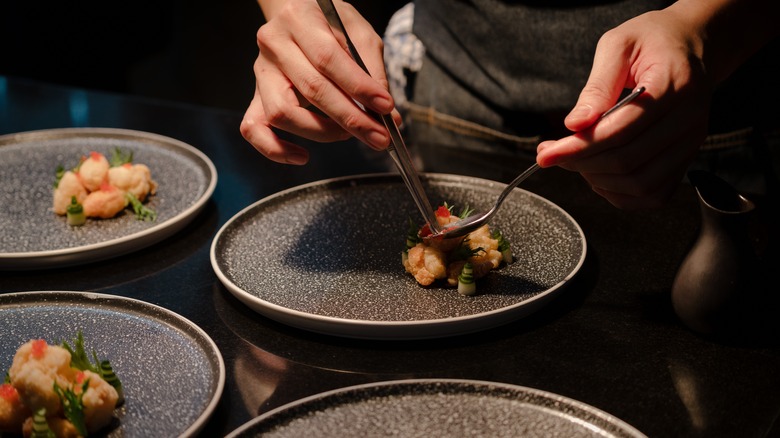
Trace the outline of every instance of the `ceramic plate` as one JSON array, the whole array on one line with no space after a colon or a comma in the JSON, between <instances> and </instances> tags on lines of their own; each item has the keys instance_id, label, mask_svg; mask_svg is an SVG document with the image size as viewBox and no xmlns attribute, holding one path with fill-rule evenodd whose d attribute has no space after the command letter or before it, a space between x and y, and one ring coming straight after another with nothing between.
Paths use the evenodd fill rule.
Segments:
<instances>
[{"instance_id":1,"label":"ceramic plate","mask_svg":"<svg viewBox=\"0 0 780 438\"><path fill-rule=\"evenodd\" d=\"M10 368L14 354L19 346L31 339L44 339L52 345L67 341L71 346L79 331L83 332L85 347L88 352L95 350L100 358L108 359L122 382L125 394L125 404L115 410L116 426L107 434L111 437L194 436L203 426L216 407L224 387L225 369L221 354L209 336L190 321L168 310L145 302L117 296L93 293L52 291L0 294L0 372L4 373Z\"/></svg>"},{"instance_id":2,"label":"ceramic plate","mask_svg":"<svg viewBox=\"0 0 780 438\"><path fill-rule=\"evenodd\" d=\"M353 437L392 436L415 437L552 437L645 437L641 432L613 416L588 405L562 396L530 388L491 382L446 379L442 380L413 380L382 382L351 387L323 393L288 404L257 417L229 434L227 438L266 437L293 437L308 436L309 431L316 431L319 437Z\"/></svg>"},{"instance_id":3,"label":"ceramic plate","mask_svg":"<svg viewBox=\"0 0 780 438\"><path fill-rule=\"evenodd\" d=\"M215 189L217 176L213 163L201 152L189 145L171 138L145 132L104 128L68 128L36 131L0 136L0 269L31 269L56 267L85 263L121 255L153 244L181 229L203 208ZM133 162L150 166L153 178L159 185L157 194L151 197L147 205L159 214L155 222L137 221L133 215L124 213L112 219L104 220L89 220L83 227L71 227L66 224L66 217L54 214L51 209L55 172L58 165L68 168L77 165L80 157L94 150L108 155L117 147L134 152Z\"/></svg>"},{"instance_id":4,"label":"ceramic plate","mask_svg":"<svg viewBox=\"0 0 780 438\"><path fill-rule=\"evenodd\" d=\"M212 266L224 286L240 300L262 315L299 328L340 336L373 339L416 339L440 337L477 331L509 322L532 312L561 290L580 268L585 260L586 244L581 228L565 211L547 200L521 189L514 189L490 225L501 231L511 243L516 260L479 280L477 294L469 297L460 296L456 289L439 286L421 287L402 267L401 256L410 219L421 222L413 201L397 174L376 174L326 180L293 188L268 197L244 209L226 223L215 236L211 249ZM422 176L431 202L439 206L445 200L457 210L466 205L478 210L485 209L496 199L504 184L477 178L439 174Z\"/></svg>"}]
</instances>

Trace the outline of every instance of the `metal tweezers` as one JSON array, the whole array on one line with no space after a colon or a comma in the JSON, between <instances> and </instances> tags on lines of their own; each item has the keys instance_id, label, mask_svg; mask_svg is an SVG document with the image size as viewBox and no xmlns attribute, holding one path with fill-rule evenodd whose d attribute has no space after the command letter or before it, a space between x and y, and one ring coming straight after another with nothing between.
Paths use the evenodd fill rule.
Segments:
<instances>
[{"instance_id":1,"label":"metal tweezers","mask_svg":"<svg viewBox=\"0 0 780 438\"><path fill-rule=\"evenodd\" d=\"M374 119L383 121L391 137L391 143L387 149L392 158L424 219L433 233L438 233L439 227L433 209L424 190L407 148L402 138L398 127L391 115L381 115L357 103L361 108ZM350 54L355 61L366 73L370 74L347 33L332 0L316 0L335 34L341 34L346 41Z\"/></svg>"}]
</instances>

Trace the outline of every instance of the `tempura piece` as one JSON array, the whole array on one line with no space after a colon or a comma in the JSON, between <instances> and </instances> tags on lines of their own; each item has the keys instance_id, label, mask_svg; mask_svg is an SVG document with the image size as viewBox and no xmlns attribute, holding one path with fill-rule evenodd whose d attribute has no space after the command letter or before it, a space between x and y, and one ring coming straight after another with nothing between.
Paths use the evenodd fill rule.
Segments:
<instances>
[{"instance_id":1,"label":"tempura piece","mask_svg":"<svg viewBox=\"0 0 780 438\"><path fill-rule=\"evenodd\" d=\"M99 190L93 191L89 193L82 203L84 212L87 217L94 217L107 219L115 216L127 206L127 199L125 196L125 192L106 182L101 185Z\"/></svg>"},{"instance_id":2,"label":"tempura piece","mask_svg":"<svg viewBox=\"0 0 780 438\"><path fill-rule=\"evenodd\" d=\"M72 197L76 197L77 202L82 203L87 196L88 192L77 175L71 171L65 171L54 191L53 208L54 212L60 215L66 214L67 208L71 203Z\"/></svg>"},{"instance_id":3,"label":"tempura piece","mask_svg":"<svg viewBox=\"0 0 780 438\"><path fill-rule=\"evenodd\" d=\"M9 432L14 433L19 431L26 418L30 416L30 412L22 402L18 392L10 383L4 383L0 385L0 433L5 432Z\"/></svg>"},{"instance_id":4,"label":"tempura piece","mask_svg":"<svg viewBox=\"0 0 780 438\"><path fill-rule=\"evenodd\" d=\"M85 188L90 192L94 191L99 189L103 183L107 181L108 172L110 166L108 161L104 155L98 152L92 151L89 155L80 165L78 169L77 174Z\"/></svg>"},{"instance_id":5,"label":"tempura piece","mask_svg":"<svg viewBox=\"0 0 780 438\"><path fill-rule=\"evenodd\" d=\"M94 432L104 427L109 424L113 416L113 411L117 404L119 398L116 389L108 383L99 375L90 371L86 370L76 374L74 387L77 388L84 382L88 382L87 389L83 396L84 414L85 424L89 432ZM77 395L81 392L75 391Z\"/></svg>"},{"instance_id":6,"label":"tempura piece","mask_svg":"<svg viewBox=\"0 0 780 438\"><path fill-rule=\"evenodd\" d=\"M21 346L15 354L9 373L11 385L16 388L24 405L32 410L36 410L42 407L51 413L60 412L61 407L60 399L53 389L55 383L63 387L67 387L74 373L70 366L71 356L69 352L61 347L49 345L43 340L31 340Z\"/></svg>"},{"instance_id":7,"label":"tempura piece","mask_svg":"<svg viewBox=\"0 0 780 438\"><path fill-rule=\"evenodd\" d=\"M408 257L405 257L403 261L406 271L413 275L419 284L426 286L430 285L437 279L441 279L445 278L447 273L446 260L444 253L438 249L420 243L408 250Z\"/></svg>"},{"instance_id":8,"label":"tempura piece","mask_svg":"<svg viewBox=\"0 0 780 438\"><path fill-rule=\"evenodd\" d=\"M151 170L145 164L136 164L126 163L120 166L110 168L108 172L108 182L121 190L132 193L139 201L143 202L149 194L153 195L156 193L157 183L151 179Z\"/></svg>"}]
</instances>

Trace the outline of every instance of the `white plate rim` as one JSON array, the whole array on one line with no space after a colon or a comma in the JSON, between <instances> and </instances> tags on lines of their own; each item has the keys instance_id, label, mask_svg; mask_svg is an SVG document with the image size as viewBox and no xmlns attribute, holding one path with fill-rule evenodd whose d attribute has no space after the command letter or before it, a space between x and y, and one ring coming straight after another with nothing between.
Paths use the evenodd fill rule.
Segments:
<instances>
[{"instance_id":1,"label":"white plate rim","mask_svg":"<svg viewBox=\"0 0 780 438\"><path fill-rule=\"evenodd\" d=\"M215 342L202 328L187 318L169 309L143 300L117 295L103 293L66 290L44 290L40 291L28 291L8 293L0 295L3 299L7 298L12 299L16 297L34 297L38 295L53 294L63 294L77 296L87 299L100 299L132 303L138 306L151 308L178 321L197 333L200 338L207 343L211 350L209 353L213 354L217 361L218 374L216 387L211 399L197 420L190 425L180 436L185 437L194 437L201 431L216 409L224 391L226 376L226 367L222 354Z\"/></svg>"},{"instance_id":2,"label":"white plate rim","mask_svg":"<svg viewBox=\"0 0 780 438\"><path fill-rule=\"evenodd\" d=\"M587 242L582 229L570 214L554 203L538 195L520 188L514 189L539 200L560 212L575 228L579 234L582 247L582 252L578 261L571 271L558 283L528 299L502 308L476 314L448 318L408 321L373 321L331 317L304 312L275 304L251 295L237 285L220 269L217 257L217 247L222 236L233 224L259 205L295 192L322 185L357 179L384 178L395 174L389 173L367 173L363 174L331 178L298 185L267 196L242 209L225 223L214 236L210 250L210 259L212 267L219 280L235 297L255 311L270 318L289 325L318 333L364 339L408 340L415 339L428 339L459 335L480 331L499 326L518 319L535 311L557 295L562 288L574 278L584 264L587 252ZM463 177L456 175L428 173L430 177ZM465 177L471 179L482 180L500 185L504 184L473 177Z\"/></svg>"},{"instance_id":3,"label":"white plate rim","mask_svg":"<svg viewBox=\"0 0 780 438\"><path fill-rule=\"evenodd\" d=\"M562 402L594 415L605 421L619 427L636 438L647 437L643 433L623 420L607 412L586 403L564 396L543 390L520 385L485 380L450 378L413 378L409 379L388 380L354 385L330 390L315 394L290 402L259 415L240 426L228 434L224 438L241 438L243 433L248 432L259 423L285 411L327 398L344 394L385 387L443 384L448 385L462 385L495 387L521 393L525 393Z\"/></svg>"},{"instance_id":4,"label":"white plate rim","mask_svg":"<svg viewBox=\"0 0 780 438\"><path fill-rule=\"evenodd\" d=\"M20 141L32 139L39 136L64 135L82 136L95 135L113 135L125 137L144 138L176 147L194 155L203 162L209 171L208 177L209 183L201 196L191 205L176 215L147 229L128 235L93 244L54 250L23 252L10 252L0 253L0 270L29 269L57 267L87 263L128 253L153 244L177 232L189 223L204 207L215 191L217 180L217 171L215 166L206 154L185 142L166 136L149 132L128 129L94 127L96 128L65 128L49 129L9 134L0 136L0 148L9 140L16 139Z\"/></svg>"}]
</instances>

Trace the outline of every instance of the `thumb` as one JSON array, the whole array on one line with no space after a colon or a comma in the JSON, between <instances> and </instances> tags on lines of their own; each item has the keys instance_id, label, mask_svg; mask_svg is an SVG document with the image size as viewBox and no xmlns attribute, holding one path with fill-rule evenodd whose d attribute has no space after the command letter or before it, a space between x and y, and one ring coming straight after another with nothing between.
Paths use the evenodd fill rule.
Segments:
<instances>
[{"instance_id":1,"label":"thumb","mask_svg":"<svg viewBox=\"0 0 780 438\"><path fill-rule=\"evenodd\" d=\"M577 102L564 121L566 127L571 131L578 132L588 128L599 119L602 114L606 111L616 102L624 88L629 88L634 85L626 83L629 73L629 60L625 51L600 42L595 53L593 66L586 84L580 94Z\"/></svg>"}]
</instances>

